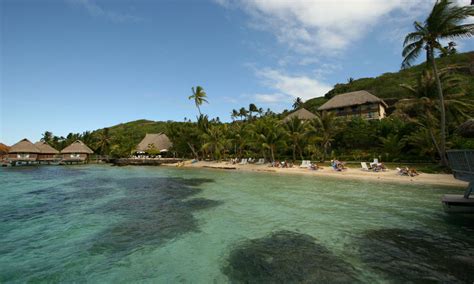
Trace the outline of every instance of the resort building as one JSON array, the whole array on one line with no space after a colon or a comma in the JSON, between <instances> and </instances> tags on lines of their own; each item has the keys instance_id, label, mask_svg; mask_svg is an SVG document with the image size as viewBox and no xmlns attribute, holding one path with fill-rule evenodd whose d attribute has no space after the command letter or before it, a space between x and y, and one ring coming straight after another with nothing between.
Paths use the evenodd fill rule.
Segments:
<instances>
[{"instance_id":1,"label":"resort building","mask_svg":"<svg viewBox=\"0 0 474 284\"><path fill-rule=\"evenodd\" d=\"M6 145L2 143L0 143L0 160L6 159L8 157L9 147Z\"/></svg>"},{"instance_id":2,"label":"resort building","mask_svg":"<svg viewBox=\"0 0 474 284\"><path fill-rule=\"evenodd\" d=\"M298 117L301 120L310 120L315 118L317 116L304 108L301 108L293 112L287 116L282 120L285 122L290 120L294 117Z\"/></svg>"},{"instance_id":3,"label":"resort building","mask_svg":"<svg viewBox=\"0 0 474 284\"><path fill-rule=\"evenodd\" d=\"M62 157L62 162L67 163L83 163L88 161L89 155L93 154L94 152L86 145L81 141L77 140L65 148L61 151Z\"/></svg>"},{"instance_id":4,"label":"resort building","mask_svg":"<svg viewBox=\"0 0 474 284\"><path fill-rule=\"evenodd\" d=\"M8 160L15 164L25 164L36 163L37 158L41 151L31 142L25 138L10 147L8 156Z\"/></svg>"},{"instance_id":5,"label":"resort building","mask_svg":"<svg viewBox=\"0 0 474 284\"><path fill-rule=\"evenodd\" d=\"M364 90L341 94L335 96L317 109L320 111L334 112L337 116L350 118L359 117L369 120L374 119L381 119L386 117L386 112L387 104L381 99Z\"/></svg>"},{"instance_id":6,"label":"resort building","mask_svg":"<svg viewBox=\"0 0 474 284\"><path fill-rule=\"evenodd\" d=\"M59 161L59 156L58 158L59 151L55 149L47 143L43 141L39 141L34 144L40 151L38 155L37 159L40 163L44 162L49 164L51 162Z\"/></svg>"},{"instance_id":7,"label":"resort building","mask_svg":"<svg viewBox=\"0 0 474 284\"><path fill-rule=\"evenodd\" d=\"M153 156L159 154L167 153L172 146L171 142L167 135L163 133L159 133L157 134L146 134L142 141L137 145L135 153L139 156Z\"/></svg>"}]
</instances>

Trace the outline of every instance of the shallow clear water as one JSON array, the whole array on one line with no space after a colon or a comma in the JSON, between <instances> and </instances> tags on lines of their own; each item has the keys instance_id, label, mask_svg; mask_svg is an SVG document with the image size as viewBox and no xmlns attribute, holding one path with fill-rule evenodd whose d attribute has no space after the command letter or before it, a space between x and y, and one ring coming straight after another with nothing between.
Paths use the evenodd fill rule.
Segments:
<instances>
[{"instance_id":1,"label":"shallow clear water","mask_svg":"<svg viewBox=\"0 0 474 284\"><path fill-rule=\"evenodd\" d=\"M150 167L116 167L92 166L1 168L0 176L0 282L137 282L225 283L230 282L405 282L409 281L474 282L474 219L460 216L452 217L443 213L440 202L441 194L460 193L462 189L341 180L328 178L240 172Z\"/></svg>"}]
</instances>

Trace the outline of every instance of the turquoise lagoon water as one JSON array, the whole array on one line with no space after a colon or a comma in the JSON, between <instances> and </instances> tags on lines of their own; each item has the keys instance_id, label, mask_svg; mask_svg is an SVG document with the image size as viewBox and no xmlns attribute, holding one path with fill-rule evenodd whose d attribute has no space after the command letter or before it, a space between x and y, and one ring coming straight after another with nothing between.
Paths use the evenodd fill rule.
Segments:
<instances>
[{"instance_id":1,"label":"turquoise lagoon water","mask_svg":"<svg viewBox=\"0 0 474 284\"><path fill-rule=\"evenodd\" d=\"M459 216L451 217L442 212L440 197L446 193L460 193L462 189L341 180L327 178L256 173L151 167L89 166L0 168L0 282L80 282L213 283L270 282L275 283L304 282L364 282L376 283L421 281L473 283L474 278L474 220Z\"/></svg>"}]
</instances>

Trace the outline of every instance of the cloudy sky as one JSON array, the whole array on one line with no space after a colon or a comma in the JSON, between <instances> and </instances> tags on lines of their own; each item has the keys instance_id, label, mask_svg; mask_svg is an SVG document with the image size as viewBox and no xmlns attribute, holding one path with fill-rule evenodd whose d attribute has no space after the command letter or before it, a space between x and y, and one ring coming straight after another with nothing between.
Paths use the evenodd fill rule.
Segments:
<instances>
[{"instance_id":1,"label":"cloudy sky","mask_svg":"<svg viewBox=\"0 0 474 284\"><path fill-rule=\"evenodd\" d=\"M399 70L403 36L411 30L413 20L423 21L435 0L188 0L129 0L1 0L0 5L1 20L0 97L0 141L11 145L23 137L36 141L46 129L58 135L100 128L137 119L166 120L182 121L185 117L195 118L197 110L188 99L192 86L202 85L208 94L210 104L203 107L203 111L213 117L230 120L230 111L252 103L278 111L289 108L296 97L307 99L324 95L335 83L347 81L349 77L358 78L378 75ZM471 40L457 43L460 51L474 50L474 44ZM471 0L457 0L459 4L466 5Z\"/></svg>"}]
</instances>

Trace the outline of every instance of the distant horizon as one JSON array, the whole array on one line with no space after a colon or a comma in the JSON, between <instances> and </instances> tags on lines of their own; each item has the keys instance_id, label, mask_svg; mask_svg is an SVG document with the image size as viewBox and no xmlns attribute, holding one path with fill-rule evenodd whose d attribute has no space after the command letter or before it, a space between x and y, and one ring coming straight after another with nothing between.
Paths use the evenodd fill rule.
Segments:
<instances>
[{"instance_id":1,"label":"distant horizon","mask_svg":"<svg viewBox=\"0 0 474 284\"><path fill-rule=\"evenodd\" d=\"M415 20L423 21L435 0L391 1L361 0L342 5L323 0L282 2L249 0L231 0L169 1L161 2L124 0L117 2L102 0L13 1L5 0L0 3L2 20L1 30L0 119L0 142L11 145L24 138L36 143L47 130L58 136L94 130L141 119L156 121L182 121L186 117L194 120L197 112L193 102L188 99L192 87L199 85L207 92L209 103L202 106L202 111L212 117L218 117L223 121L230 121L230 112L253 103L260 107L278 112L290 108L296 96L306 99L322 96L336 84L346 82L348 78L375 77L387 72L396 72L400 70L403 37L410 31ZM474 40L456 41L458 52L474 51ZM470 0L456 0L458 4L470 5Z\"/></svg>"}]
</instances>

